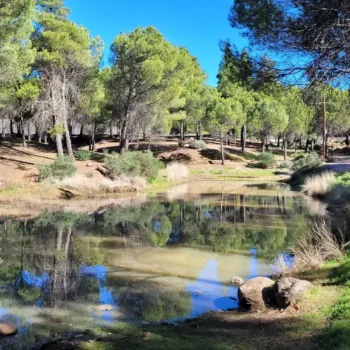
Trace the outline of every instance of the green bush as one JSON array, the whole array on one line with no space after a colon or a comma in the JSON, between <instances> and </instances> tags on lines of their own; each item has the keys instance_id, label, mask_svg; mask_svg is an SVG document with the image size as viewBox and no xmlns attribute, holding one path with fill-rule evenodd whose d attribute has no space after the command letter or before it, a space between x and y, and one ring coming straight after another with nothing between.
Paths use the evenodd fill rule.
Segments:
<instances>
[{"instance_id":1,"label":"green bush","mask_svg":"<svg viewBox=\"0 0 350 350\"><path fill-rule=\"evenodd\" d=\"M300 157L294 160L293 170L297 171L302 169L306 171L311 170L321 165L322 161L320 157L317 153L313 152L312 152L303 157Z\"/></svg>"},{"instance_id":2,"label":"green bush","mask_svg":"<svg viewBox=\"0 0 350 350\"><path fill-rule=\"evenodd\" d=\"M163 165L160 161L153 157L153 153L147 151L145 152L127 152L123 155L115 154L107 154L105 160L105 165L111 172L115 176L125 175L128 176L138 176L143 177L149 180L152 180L156 178L160 169L161 169Z\"/></svg>"},{"instance_id":3,"label":"green bush","mask_svg":"<svg viewBox=\"0 0 350 350\"><path fill-rule=\"evenodd\" d=\"M84 161L91 160L92 155L90 151L80 150L76 151L74 153L75 158L80 161Z\"/></svg>"},{"instance_id":4,"label":"green bush","mask_svg":"<svg viewBox=\"0 0 350 350\"><path fill-rule=\"evenodd\" d=\"M194 140L190 143L189 147L193 149L196 149L203 150L207 149L207 145L204 141L200 140Z\"/></svg>"},{"instance_id":5,"label":"green bush","mask_svg":"<svg viewBox=\"0 0 350 350\"><path fill-rule=\"evenodd\" d=\"M58 156L54 163L48 165L42 164L37 165L39 172L39 181L42 181L46 179L53 178L62 180L64 178L73 176L77 170L77 169L72 159L68 156Z\"/></svg>"},{"instance_id":6,"label":"green bush","mask_svg":"<svg viewBox=\"0 0 350 350\"><path fill-rule=\"evenodd\" d=\"M288 161L284 161L282 162L281 162L278 164L278 168L281 169L292 169L294 164L292 163L294 162Z\"/></svg>"},{"instance_id":7,"label":"green bush","mask_svg":"<svg viewBox=\"0 0 350 350\"><path fill-rule=\"evenodd\" d=\"M345 172L347 173L341 174L336 176L337 184L345 186L350 186L350 172Z\"/></svg>"},{"instance_id":8,"label":"green bush","mask_svg":"<svg viewBox=\"0 0 350 350\"><path fill-rule=\"evenodd\" d=\"M273 154L268 152L264 152L256 156L256 160L258 161L257 166L258 167L264 169L274 168L276 164L276 162L275 158Z\"/></svg>"}]
</instances>

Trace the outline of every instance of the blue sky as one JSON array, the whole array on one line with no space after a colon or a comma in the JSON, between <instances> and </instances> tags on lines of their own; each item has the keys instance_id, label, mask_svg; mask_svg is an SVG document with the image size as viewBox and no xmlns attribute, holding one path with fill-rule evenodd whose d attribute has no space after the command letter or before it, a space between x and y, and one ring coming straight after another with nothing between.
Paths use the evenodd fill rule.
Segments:
<instances>
[{"instance_id":1,"label":"blue sky","mask_svg":"<svg viewBox=\"0 0 350 350\"><path fill-rule=\"evenodd\" d=\"M216 86L216 76L221 58L221 52L219 48L219 41L223 39L230 39L241 49L248 46L246 39L241 37L238 32L230 27L227 19L230 8L234 0L114 0L65 0L66 6L72 9L71 20L88 28L92 35L100 35L105 43L105 61L108 61L109 48L116 35L122 31L129 32L139 26L155 26L169 41L178 46L185 46L191 54L197 57L202 67L208 76L208 81L210 85Z\"/></svg>"}]
</instances>

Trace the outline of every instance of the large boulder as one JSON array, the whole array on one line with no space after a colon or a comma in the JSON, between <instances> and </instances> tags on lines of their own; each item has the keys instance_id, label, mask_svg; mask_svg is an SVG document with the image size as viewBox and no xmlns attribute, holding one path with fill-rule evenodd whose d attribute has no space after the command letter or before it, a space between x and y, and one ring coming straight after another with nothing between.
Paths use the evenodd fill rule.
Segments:
<instances>
[{"instance_id":1,"label":"large boulder","mask_svg":"<svg viewBox=\"0 0 350 350\"><path fill-rule=\"evenodd\" d=\"M256 311L261 311L265 309L266 305L270 305L274 304L274 300L273 295L272 288L275 282L269 278L263 277L258 277L249 280L243 283L240 287L238 291L239 304L242 307Z\"/></svg>"},{"instance_id":2,"label":"large boulder","mask_svg":"<svg viewBox=\"0 0 350 350\"><path fill-rule=\"evenodd\" d=\"M285 277L278 280L274 286L273 291L275 298L277 306L281 308L285 308L292 304L293 304L299 301L305 293L308 290L313 287L312 283L305 280L301 280L289 277Z\"/></svg>"},{"instance_id":3,"label":"large boulder","mask_svg":"<svg viewBox=\"0 0 350 350\"><path fill-rule=\"evenodd\" d=\"M243 282L245 282L243 278L239 277L235 276L237 277L233 277L230 282L232 286L239 287L245 283Z\"/></svg>"}]
</instances>

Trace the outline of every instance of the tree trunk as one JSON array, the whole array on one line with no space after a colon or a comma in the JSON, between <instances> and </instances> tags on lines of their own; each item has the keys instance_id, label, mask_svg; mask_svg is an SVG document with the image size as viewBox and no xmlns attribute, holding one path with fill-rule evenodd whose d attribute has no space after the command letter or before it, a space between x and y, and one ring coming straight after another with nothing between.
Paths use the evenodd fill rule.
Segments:
<instances>
[{"instance_id":1,"label":"tree trunk","mask_svg":"<svg viewBox=\"0 0 350 350\"><path fill-rule=\"evenodd\" d=\"M223 143L223 134L221 131L220 136L220 141L221 153L222 165L225 165L225 157Z\"/></svg>"},{"instance_id":2,"label":"tree trunk","mask_svg":"<svg viewBox=\"0 0 350 350\"><path fill-rule=\"evenodd\" d=\"M311 141L311 151L314 152L314 149L315 141L313 138Z\"/></svg>"},{"instance_id":3,"label":"tree trunk","mask_svg":"<svg viewBox=\"0 0 350 350\"><path fill-rule=\"evenodd\" d=\"M228 144L228 136L226 132L225 134L225 146L229 145Z\"/></svg>"},{"instance_id":4,"label":"tree trunk","mask_svg":"<svg viewBox=\"0 0 350 350\"><path fill-rule=\"evenodd\" d=\"M95 123L92 123L91 128L90 139L89 150L91 151L95 151L95 135L96 127Z\"/></svg>"},{"instance_id":5,"label":"tree trunk","mask_svg":"<svg viewBox=\"0 0 350 350\"><path fill-rule=\"evenodd\" d=\"M280 135L278 135L277 138L277 148L280 148Z\"/></svg>"},{"instance_id":6,"label":"tree trunk","mask_svg":"<svg viewBox=\"0 0 350 350\"><path fill-rule=\"evenodd\" d=\"M243 124L243 125L241 129L241 147L243 152L245 152L246 144L246 124Z\"/></svg>"},{"instance_id":7,"label":"tree trunk","mask_svg":"<svg viewBox=\"0 0 350 350\"><path fill-rule=\"evenodd\" d=\"M196 128L196 139L199 140L200 140L200 135L198 134L200 134L199 130L200 126L199 128L199 123L197 123Z\"/></svg>"},{"instance_id":8,"label":"tree trunk","mask_svg":"<svg viewBox=\"0 0 350 350\"><path fill-rule=\"evenodd\" d=\"M305 152L306 154L309 150L309 140L306 140Z\"/></svg>"},{"instance_id":9,"label":"tree trunk","mask_svg":"<svg viewBox=\"0 0 350 350\"><path fill-rule=\"evenodd\" d=\"M349 139L349 135L347 132L346 137L346 141L345 139L346 146L349 146L350 142Z\"/></svg>"},{"instance_id":10,"label":"tree trunk","mask_svg":"<svg viewBox=\"0 0 350 350\"><path fill-rule=\"evenodd\" d=\"M267 134L266 136L266 148L267 152L269 149L269 138Z\"/></svg>"},{"instance_id":11,"label":"tree trunk","mask_svg":"<svg viewBox=\"0 0 350 350\"><path fill-rule=\"evenodd\" d=\"M21 128L22 140L22 144L24 148L27 148L27 144L25 139L24 124L23 116L21 113L21 123L20 121Z\"/></svg>"},{"instance_id":12,"label":"tree trunk","mask_svg":"<svg viewBox=\"0 0 350 350\"><path fill-rule=\"evenodd\" d=\"M74 158L74 155L72 146L70 130L67 119L65 117L63 122L65 130L66 144L68 155L73 158Z\"/></svg>"},{"instance_id":13,"label":"tree trunk","mask_svg":"<svg viewBox=\"0 0 350 350\"><path fill-rule=\"evenodd\" d=\"M265 151L266 143L266 138L265 135L262 139L262 153L266 152Z\"/></svg>"},{"instance_id":14,"label":"tree trunk","mask_svg":"<svg viewBox=\"0 0 350 350\"><path fill-rule=\"evenodd\" d=\"M6 132L5 128L6 130L5 122L5 118L3 118L2 121L2 138L5 138L6 136Z\"/></svg>"},{"instance_id":15,"label":"tree trunk","mask_svg":"<svg viewBox=\"0 0 350 350\"><path fill-rule=\"evenodd\" d=\"M41 143L42 143L42 132L40 131L38 131L38 142Z\"/></svg>"},{"instance_id":16,"label":"tree trunk","mask_svg":"<svg viewBox=\"0 0 350 350\"><path fill-rule=\"evenodd\" d=\"M48 135L45 131L44 136L44 144L48 144L48 136L46 135Z\"/></svg>"},{"instance_id":17,"label":"tree trunk","mask_svg":"<svg viewBox=\"0 0 350 350\"><path fill-rule=\"evenodd\" d=\"M202 140L202 129L201 122L199 122L198 127L199 136L199 140Z\"/></svg>"},{"instance_id":18,"label":"tree trunk","mask_svg":"<svg viewBox=\"0 0 350 350\"><path fill-rule=\"evenodd\" d=\"M63 148L62 135L60 134L56 134L55 139L56 141L56 145L57 151L58 156L63 156L64 154Z\"/></svg>"},{"instance_id":19,"label":"tree trunk","mask_svg":"<svg viewBox=\"0 0 350 350\"><path fill-rule=\"evenodd\" d=\"M84 126L85 125L81 124L79 136L79 139L82 140L83 139L84 131Z\"/></svg>"},{"instance_id":20,"label":"tree trunk","mask_svg":"<svg viewBox=\"0 0 350 350\"><path fill-rule=\"evenodd\" d=\"M120 145L119 150L120 154L126 153L124 152L128 150L127 129L127 125L126 121L122 124L120 134Z\"/></svg>"},{"instance_id":21,"label":"tree trunk","mask_svg":"<svg viewBox=\"0 0 350 350\"><path fill-rule=\"evenodd\" d=\"M288 146L287 133L285 133L284 136L284 161L288 160L287 159L287 150Z\"/></svg>"},{"instance_id":22,"label":"tree trunk","mask_svg":"<svg viewBox=\"0 0 350 350\"><path fill-rule=\"evenodd\" d=\"M185 141L184 128L184 120L181 120L181 126L180 137L181 141Z\"/></svg>"},{"instance_id":23,"label":"tree trunk","mask_svg":"<svg viewBox=\"0 0 350 350\"><path fill-rule=\"evenodd\" d=\"M113 125L111 122L110 127L110 137L113 138Z\"/></svg>"},{"instance_id":24,"label":"tree trunk","mask_svg":"<svg viewBox=\"0 0 350 350\"><path fill-rule=\"evenodd\" d=\"M31 141L30 124L31 123L28 123L27 128L27 133L28 133L27 137L28 141Z\"/></svg>"},{"instance_id":25,"label":"tree trunk","mask_svg":"<svg viewBox=\"0 0 350 350\"><path fill-rule=\"evenodd\" d=\"M10 133L12 138L14 134L13 126L14 122L13 124L13 120L11 117L10 122Z\"/></svg>"}]
</instances>

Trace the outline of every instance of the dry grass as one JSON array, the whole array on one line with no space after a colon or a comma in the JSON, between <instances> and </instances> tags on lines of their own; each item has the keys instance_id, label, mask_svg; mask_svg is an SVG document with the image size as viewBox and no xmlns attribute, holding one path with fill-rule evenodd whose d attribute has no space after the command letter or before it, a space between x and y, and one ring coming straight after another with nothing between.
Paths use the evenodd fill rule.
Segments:
<instances>
[{"instance_id":1,"label":"dry grass","mask_svg":"<svg viewBox=\"0 0 350 350\"><path fill-rule=\"evenodd\" d=\"M298 271L314 269L322 267L327 260L334 259L340 259L345 253L345 251L349 243L345 243L344 235L341 235L340 239L337 239L329 229L324 220L320 223L315 225L314 229L299 240L296 248L292 250L294 257L294 270Z\"/></svg>"},{"instance_id":2,"label":"dry grass","mask_svg":"<svg viewBox=\"0 0 350 350\"><path fill-rule=\"evenodd\" d=\"M185 164L177 162L172 162L167 165L167 179L168 181L172 181L177 180L184 179L188 178L189 174L189 170L187 166Z\"/></svg>"},{"instance_id":3,"label":"dry grass","mask_svg":"<svg viewBox=\"0 0 350 350\"><path fill-rule=\"evenodd\" d=\"M57 186L87 193L91 194L96 193L116 193L123 192L124 189L127 193L128 188L131 190L138 190L146 185L146 181L142 178L137 177L133 178L122 177L117 180L113 180L109 179L99 176L87 177L86 175L78 173L75 176L58 181L54 182Z\"/></svg>"},{"instance_id":4,"label":"dry grass","mask_svg":"<svg viewBox=\"0 0 350 350\"><path fill-rule=\"evenodd\" d=\"M307 178L303 186L302 187L302 192L307 194L311 196L320 196L324 195L333 189L336 184L336 179L333 172L325 172L325 173Z\"/></svg>"}]
</instances>

